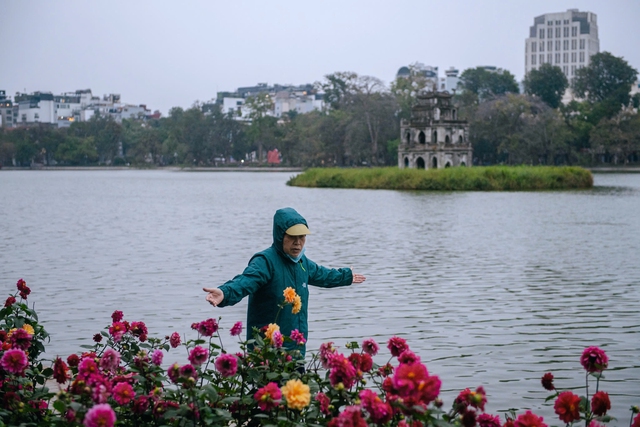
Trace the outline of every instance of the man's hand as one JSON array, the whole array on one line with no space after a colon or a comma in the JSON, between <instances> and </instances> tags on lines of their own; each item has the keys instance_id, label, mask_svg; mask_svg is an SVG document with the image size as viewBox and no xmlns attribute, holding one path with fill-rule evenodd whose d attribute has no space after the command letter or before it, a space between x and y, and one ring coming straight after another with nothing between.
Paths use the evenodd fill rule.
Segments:
<instances>
[{"instance_id":1,"label":"man's hand","mask_svg":"<svg viewBox=\"0 0 640 427\"><path fill-rule=\"evenodd\" d=\"M363 275L355 273L352 273L353 278L352 283L352 284L356 284L363 283L366 279L367 278Z\"/></svg>"},{"instance_id":2,"label":"man's hand","mask_svg":"<svg viewBox=\"0 0 640 427\"><path fill-rule=\"evenodd\" d=\"M224 297L224 293L218 288L203 288L203 291L207 292L206 300L212 305L215 307L217 306L223 301Z\"/></svg>"}]
</instances>

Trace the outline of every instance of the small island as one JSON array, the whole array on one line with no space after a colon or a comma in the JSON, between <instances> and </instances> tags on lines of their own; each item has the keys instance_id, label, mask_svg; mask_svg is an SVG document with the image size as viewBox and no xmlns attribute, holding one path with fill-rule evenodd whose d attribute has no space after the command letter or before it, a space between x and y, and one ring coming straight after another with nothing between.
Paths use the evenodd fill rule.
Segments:
<instances>
[{"instance_id":1,"label":"small island","mask_svg":"<svg viewBox=\"0 0 640 427\"><path fill-rule=\"evenodd\" d=\"M593 177L590 171L580 167L564 166L560 167L550 166L489 166L485 167L454 167L438 169L400 169L396 167L374 168L313 168L291 178L286 185L304 187L339 188L410 190L439 191L524 191L582 189L593 187Z\"/></svg>"}]
</instances>

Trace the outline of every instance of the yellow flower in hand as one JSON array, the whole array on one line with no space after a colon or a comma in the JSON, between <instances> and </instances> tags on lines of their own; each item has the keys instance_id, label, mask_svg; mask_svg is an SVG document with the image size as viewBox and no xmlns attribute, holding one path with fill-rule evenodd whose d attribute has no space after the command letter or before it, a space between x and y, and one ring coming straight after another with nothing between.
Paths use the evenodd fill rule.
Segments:
<instances>
[{"instance_id":1,"label":"yellow flower in hand","mask_svg":"<svg viewBox=\"0 0 640 427\"><path fill-rule=\"evenodd\" d=\"M297 314L300 312L302 304L300 296L296 295L293 302L292 312L293 314Z\"/></svg>"},{"instance_id":2,"label":"yellow flower in hand","mask_svg":"<svg viewBox=\"0 0 640 427\"><path fill-rule=\"evenodd\" d=\"M297 297L296 291L291 287L287 287L284 291L284 296L286 304L287 303L293 303L295 298Z\"/></svg>"}]
</instances>

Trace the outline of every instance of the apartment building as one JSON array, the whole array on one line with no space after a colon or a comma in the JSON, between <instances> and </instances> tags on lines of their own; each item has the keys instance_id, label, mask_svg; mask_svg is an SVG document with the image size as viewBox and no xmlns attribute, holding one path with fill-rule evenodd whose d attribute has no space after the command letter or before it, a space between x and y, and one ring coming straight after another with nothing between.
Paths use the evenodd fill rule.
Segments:
<instances>
[{"instance_id":1,"label":"apartment building","mask_svg":"<svg viewBox=\"0 0 640 427\"><path fill-rule=\"evenodd\" d=\"M538 68L543 64L547 63L560 67L569 81L573 79L578 69L589 65L590 57L599 52L600 48L596 13L588 12L581 12L577 9L570 9L564 12L544 14L534 18L534 23L530 28L529 36L525 42L525 73Z\"/></svg>"}]
</instances>

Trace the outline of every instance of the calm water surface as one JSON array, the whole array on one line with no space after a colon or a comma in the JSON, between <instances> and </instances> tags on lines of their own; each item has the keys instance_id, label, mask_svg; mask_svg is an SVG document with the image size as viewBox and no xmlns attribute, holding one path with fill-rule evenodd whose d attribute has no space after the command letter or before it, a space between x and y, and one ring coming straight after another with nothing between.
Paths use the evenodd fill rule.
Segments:
<instances>
[{"instance_id":1,"label":"calm water surface","mask_svg":"<svg viewBox=\"0 0 640 427\"><path fill-rule=\"evenodd\" d=\"M177 331L188 334L190 323L221 314L227 327L245 318L246 303L216 311L205 303L201 286L218 286L242 270L253 253L271 245L271 219L276 208L293 206L306 217L313 233L307 240L307 256L325 266L350 266L369 277L364 284L336 290L311 289L309 350L330 339L343 348L346 342L372 337L383 343L394 334L405 338L431 371L441 377L446 408L462 388L483 385L487 389L490 413L512 408L537 410L551 424L560 424L544 397L539 377L551 370L560 389L583 387L584 376L578 360L585 346L601 346L610 356L610 367L600 388L610 394L618 426L628 424L629 407L640 403L640 174L595 175L595 189L583 191L488 193L472 192L446 193L288 188L285 183L292 173L197 173L158 171L4 171L0 173L0 286L7 295L14 292L17 279L23 276L33 291L30 297L52 339L46 350L50 357L76 352L110 322L110 313L119 308L128 320L145 320L152 335L161 336ZM175 354L164 359L168 364L184 356ZM229 350L236 345L227 338Z\"/></svg>"}]
</instances>

